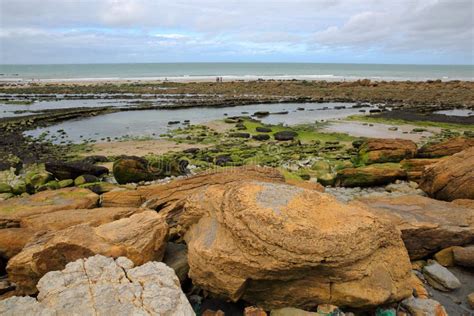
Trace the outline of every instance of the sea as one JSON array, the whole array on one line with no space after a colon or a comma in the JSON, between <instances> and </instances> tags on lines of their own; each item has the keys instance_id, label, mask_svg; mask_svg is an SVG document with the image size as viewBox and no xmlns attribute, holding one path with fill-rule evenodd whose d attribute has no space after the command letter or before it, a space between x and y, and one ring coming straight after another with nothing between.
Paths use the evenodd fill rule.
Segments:
<instances>
[{"instance_id":1,"label":"sea","mask_svg":"<svg viewBox=\"0 0 474 316\"><path fill-rule=\"evenodd\" d=\"M239 80L256 80L260 79L291 80L295 79L302 80L351 81L361 79L369 79L377 81L410 81L441 80L445 81L454 80L474 81L474 65L413 65L391 64L346 64L324 63L123 63L121 64L48 64L26 65L0 65L0 81L76 81L147 80L190 81L213 81L222 76L222 81Z\"/></svg>"}]
</instances>

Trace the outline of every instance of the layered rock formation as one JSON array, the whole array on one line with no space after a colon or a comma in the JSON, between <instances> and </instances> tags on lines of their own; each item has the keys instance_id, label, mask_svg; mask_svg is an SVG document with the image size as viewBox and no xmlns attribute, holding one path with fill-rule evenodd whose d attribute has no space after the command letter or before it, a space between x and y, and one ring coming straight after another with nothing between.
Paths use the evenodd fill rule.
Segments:
<instances>
[{"instance_id":1,"label":"layered rock formation","mask_svg":"<svg viewBox=\"0 0 474 316\"><path fill-rule=\"evenodd\" d=\"M144 204L147 207L153 209L159 209L161 213L166 213L169 222L175 222L173 218L177 216L182 208L183 201L190 195L210 185L220 185L245 180L255 180L269 182L276 182L285 183L283 175L277 170L272 168L250 166L246 167L232 168L204 172L189 178L181 179L165 184L153 185L138 188L137 190L128 190L109 192L102 196L102 207L116 207L121 206L134 207L138 207Z\"/></svg>"},{"instance_id":2,"label":"layered rock formation","mask_svg":"<svg viewBox=\"0 0 474 316\"><path fill-rule=\"evenodd\" d=\"M397 226L402 233L402 237L411 259L419 259L448 247L474 243L474 208L457 204L440 201L416 195L410 195L398 197L388 197L364 198L359 200L368 205L377 217L388 220Z\"/></svg>"},{"instance_id":3,"label":"layered rock formation","mask_svg":"<svg viewBox=\"0 0 474 316\"><path fill-rule=\"evenodd\" d=\"M359 147L359 156L362 163L367 164L379 163L394 162L400 162L401 160L414 157L416 153L417 147L413 141L401 139L368 139Z\"/></svg>"},{"instance_id":4,"label":"layered rock formation","mask_svg":"<svg viewBox=\"0 0 474 316\"><path fill-rule=\"evenodd\" d=\"M34 294L36 290L36 283L44 274L50 271L63 269L66 264L75 260L97 254L114 257L125 256L132 260L135 264L139 265L149 261L162 260L164 253L168 232L168 227L161 216L153 211L144 211L137 214L95 227L89 224L76 225L62 230L46 233L36 238L28 244L15 256L8 262L7 269L9 277L17 286L18 292L26 294Z\"/></svg>"},{"instance_id":5,"label":"layered rock formation","mask_svg":"<svg viewBox=\"0 0 474 316\"><path fill-rule=\"evenodd\" d=\"M391 163L386 163L384 164L375 164L363 167L355 168L348 168L340 170L337 174L335 182L337 186L350 187L367 187L387 184L399 179L406 179L407 175L405 170L403 170L399 164Z\"/></svg>"},{"instance_id":6,"label":"layered rock formation","mask_svg":"<svg viewBox=\"0 0 474 316\"><path fill-rule=\"evenodd\" d=\"M388 223L380 221L364 207L343 205L330 196L313 190L308 190L280 183L246 181L208 187L187 199L178 224L188 245L189 274L194 283L211 292L236 300L240 298L268 309L290 306L301 307L313 307L321 303L329 303L340 306L367 307L400 300L411 295L409 260L398 230Z\"/></svg>"},{"instance_id":7,"label":"layered rock formation","mask_svg":"<svg viewBox=\"0 0 474 316\"><path fill-rule=\"evenodd\" d=\"M421 147L417 152L417 156L423 158L435 158L452 155L467 149L474 146L474 138L458 137L454 137L456 138L451 138L442 142L434 144L427 144Z\"/></svg>"},{"instance_id":8,"label":"layered rock formation","mask_svg":"<svg viewBox=\"0 0 474 316\"><path fill-rule=\"evenodd\" d=\"M426 168L422 175L420 184L420 188L430 196L442 200L451 201L457 199L474 199L474 147L472 147L442 160L437 163Z\"/></svg>"},{"instance_id":9,"label":"layered rock formation","mask_svg":"<svg viewBox=\"0 0 474 316\"><path fill-rule=\"evenodd\" d=\"M13 297L0 302L0 314L5 316L22 315L135 315L166 315L173 316L194 315L194 311L181 290L179 281L171 268L162 263L150 262L134 268L134 263L127 258L121 257L114 259L98 255L85 259L81 259L67 264L64 270L51 272L43 276L38 284L39 295L37 299L30 297Z\"/></svg>"}]
</instances>

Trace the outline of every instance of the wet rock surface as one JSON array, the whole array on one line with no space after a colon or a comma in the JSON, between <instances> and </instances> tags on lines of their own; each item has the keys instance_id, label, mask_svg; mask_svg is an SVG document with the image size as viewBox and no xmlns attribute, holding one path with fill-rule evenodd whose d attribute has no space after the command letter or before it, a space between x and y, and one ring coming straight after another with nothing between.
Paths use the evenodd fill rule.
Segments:
<instances>
[{"instance_id":1,"label":"wet rock surface","mask_svg":"<svg viewBox=\"0 0 474 316\"><path fill-rule=\"evenodd\" d=\"M432 197L442 200L450 201L458 199L474 199L474 147L465 150L440 161L426 168L422 175L420 183L420 188Z\"/></svg>"}]
</instances>

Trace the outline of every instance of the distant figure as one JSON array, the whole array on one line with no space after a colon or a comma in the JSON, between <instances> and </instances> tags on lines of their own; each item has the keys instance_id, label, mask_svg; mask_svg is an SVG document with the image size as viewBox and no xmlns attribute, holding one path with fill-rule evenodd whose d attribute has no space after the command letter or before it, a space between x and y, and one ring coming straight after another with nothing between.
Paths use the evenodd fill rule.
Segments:
<instances>
[{"instance_id":1,"label":"distant figure","mask_svg":"<svg viewBox=\"0 0 474 316\"><path fill-rule=\"evenodd\" d=\"M216 82L219 82L220 80L220 78L218 77L216 77Z\"/></svg>"}]
</instances>

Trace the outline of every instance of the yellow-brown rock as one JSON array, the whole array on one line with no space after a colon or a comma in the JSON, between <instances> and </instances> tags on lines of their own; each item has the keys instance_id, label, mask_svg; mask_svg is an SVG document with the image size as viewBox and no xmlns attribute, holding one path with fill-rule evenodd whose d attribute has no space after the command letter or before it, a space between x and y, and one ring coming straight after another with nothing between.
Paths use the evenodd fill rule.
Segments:
<instances>
[{"instance_id":1,"label":"yellow-brown rock","mask_svg":"<svg viewBox=\"0 0 474 316\"><path fill-rule=\"evenodd\" d=\"M411 285L413 289L413 295L418 298L425 299L429 298L429 294L425 287L423 282L413 273L412 273L410 281Z\"/></svg>"},{"instance_id":2,"label":"yellow-brown rock","mask_svg":"<svg viewBox=\"0 0 474 316\"><path fill-rule=\"evenodd\" d=\"M400 162L402 168L406 171L407 175L407 179L410 181L414 181L418 183L421 179L422 174L426 167L438 162L441 159L428 159L419 158L415 159L405 159Z\"/></svg>"},{"instance_id":3,"label":"yellow-brown rock","mask_svg":"<svg viewBox=\"0 0 474 316\"><path fill-rule=\"evenodd\" d=\"M420 188L430 196L437 199L449 201L457 199L474 199L474 146L468 149L453 155L438 162L426 168L422 175L420 183Z\"/></svg>"},{"instance_id":4,"label":"yellow-brown rock","mask_svg":"<svg viewBox=\"0 0 474 316\"><path fill-rule=\"evenodd\" d=\"M418 150L417 156L425 158L435 158L452 155L467 149L474 146L474 138L460 137L454 137L446 140L435 144L427 144L422 147Z\"/></svg>"},{"instance_id":5,"label":"yellow-brown rock","mask_svg":"<svg viewBox=\"0 0 474 316\"><path fill-rule=\"evenodd\" d=\"M313 308L317 305L327 303L343 307L369 307L400 300L411 295L412 290L409 283L411 266L399 232L393 225L381 221L364 207L342 204L329 195L280 183L246 181L208 187L187 199L179 223L188 246L189 275L195 284L210 292L235 300L242 299L268 310L288 306L303 308Z\"/></svg>"},{"instance_id":6,"label":"yellow-brown rock","mask_svg":"<svg viewBox=\"0 0 474 316\"><path fill-rule=\"evenodd\" d=\"M26 197L21 198L9 199L5 201L0 201L0 225L2 225L2 220L5 218L20 218L26 215L31 215L51 212L51 211L71 209L85 209L97 207L99 196L87 189L75 188L64 188L64 189L45 191Z\"/></svg>"},{"instance_id":7,"label":"yellow-brown rock","mask_svg":"<svg viewBox=\"0 0 474 316\"><path fill-rule=\"evenodd\" d=\"M63 269L67 263L97 254L114 257L126 256L137 265L150 261L160 261L164 253L168 232L168 228L163 218L154 211L144 211L137 214L95 227L87 224L76 225L62 230L46 233L25 246L22 251L11 259L6 267L10 280L16 284L18 292L24 294L34 294L36 290L36 283L46 272Z\"/></svg>"},{"instance_id":8,"label":"yellow-brown rock","mask_svg":"<svg viewBox=\"0 0 474 316\"><path fill-rule=\"evenodd\" d=\"M399 179L406 179L407 176L406 171L401 168L400 164L392 163L386 163L382 164L374 164L357 168L348 168L338 171L336 178L336 186L349 187L367 187L383 185L393 182Z\"/></svg>"},{"instance_id":9,"label":"yellow-brown rock","mask_svg":"<svg viewBox=\"0 0 474 316\"><path fill-rule=\"evenodd\" d=\"M451 247L449 247L441 250L437 252L434 256L434 258L437 262L443 266L447 267L454 266L454 260L453 249L457 247L455 246Z\"/></svg>"},{"instance_id":10,"label":"yellow-brown rock","mask_svg":"<svg viewBox=\"0 0 474 316\"><path fill-rule=\"evenodd\" d=\"M420 259L435 253L439 250L453 246L459 246L474 243L474 209L448 202L440 201L417 195L407 195L396 197L385 197L363 198L358 200L371 207L371 209L379 218L387 220L396 225L401 231L403 240L412 260Z\"/></svg>"},{"instance_id":11,"label":"yellow-brown rock","mask_svg":"<svg viewBox=\"0 0 474 316\"><path fill-rule=\"evenodd\" d=\"M402 139L368 139L363 143L359 149L359 156L361 163L367 164L393 162L399 162L404 159L412 158L416 155L417 145L413 141Z\"/></svg>"},{"instance_id":12,"label":"yellow-brown rock","mask_svg":"<svg viewBox=\"0 0 474 316\"><path fill-rule=\"evenodd\" d=\"M15 214L15 216L3 216L3 223L7 225L0 226L0 255L10 258L20 252L23 247L39 232L57 231L63 229L80 224L87 224L92 226L96 226L123 218L129 217L134 214L141 212L146 209L132 208L97 208L93 209L69 209L29 215L28 211ZM21 216L17 215L24 214Z\"/></svg>"},{"instance_id":13,"label":"yellow-brown rock","mask_svg":"<svg viewBox=\"0 0 474 316\"><path fill-rule=\"evenodd\" d=\"M182 203L188 196L200 190L205 187L213 185L221 185L243 180L255 180L269 182L285 182L283 175L277 169L265 167L246 166L237 168L226 168L215 170L207 171L188 178L176 180L168 183L141 187L136 190L131 190L111 192L102 195L102 206L105 207L127 206L132 207L138 207L145 204L147 208L160 210L161 213L166 213L170 223L174 222L175 212L181 209Z\"/></svg>"}]
</instances>

